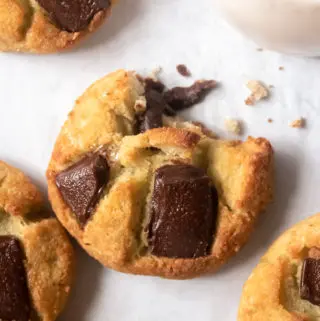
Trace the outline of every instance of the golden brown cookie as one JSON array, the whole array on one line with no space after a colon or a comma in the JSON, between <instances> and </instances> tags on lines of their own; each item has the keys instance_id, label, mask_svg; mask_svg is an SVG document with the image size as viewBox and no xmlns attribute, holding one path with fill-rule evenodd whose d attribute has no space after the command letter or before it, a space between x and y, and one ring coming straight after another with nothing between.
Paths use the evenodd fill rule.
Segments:
<instances>
[{"instance_id":1,"label":"golden brown cookie","mask_svg":"<svg viewBox=\"0 0 320 321\"><path fill-rule=\"evenodd\" d=\"M249 278L244 287L239 310L238 321L320 321L320 315L320 213L299 223L287 231L275 242L264 256Z\"/></svg>"},{"instance_id":2,"label":"golden brown cookie","mask_svg":"<svg viewBox=\"0 0 320 321\"><path fill-rule=\"evenodd\" d=\"M99 27L109 14L116 0L11 0L0 0L0 51L15 51L37 53L47 53L59 51L70 47L76 43L85 36L94 31Z\"/></svg>"},{"instance_id":3,"label":"golden brown cookie","mask_svg":"<svg viewBox=\"0 0 320 321\"><path fill-rule=\"evenodd\" d=\"M166 90L159 83L149 80L144 82L133 73L120 70L105 77L93 84L77 101L62 129L55 145L47 172L49 195L54 210L61 222L89 254L106 266L122 272L151 275L180 279L195 277L203 273L215 271L246 242L253 228L257 216L266 206L272 197L273 165L273 151L269 142L262 138L255 139L250 137L246 142L217 140L211 137L203 127L164 114L171 114L200 100L201 93L215 86L213 81L197 82L190 87Z\"/></svg>"},{"instance_id":4,"label":"golden brown cookie","mask_svg":"<svg viewBox=\"0 0 320 321\"><path fill-rule=\"evenodd\" d=\"M58 221L54 218L48 218L41 195L37 189L22 172L0 161L0 303L0 320L29 321L54 321L63 309L69 294L74 272L74 255L72 247L65 232Z\"/></svg>"}]
</instances>

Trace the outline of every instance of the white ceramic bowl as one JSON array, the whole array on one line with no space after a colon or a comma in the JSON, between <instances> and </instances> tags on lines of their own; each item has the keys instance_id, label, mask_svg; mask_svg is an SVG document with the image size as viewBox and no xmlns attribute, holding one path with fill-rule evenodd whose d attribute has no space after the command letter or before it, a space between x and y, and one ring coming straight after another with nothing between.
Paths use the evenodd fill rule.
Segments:
<instances>
[{"instance_id":1,"label":"white ceramic bowl","mask_svg":"<svg viewBox=\"0 0 320 321\"><path fill-rule=\"evenodd\" d=\"M320 56L320 0L215 0L222 12L230 22L255 41L261 47L282 52L310 56Z\"/></svg>"}]
</instances>

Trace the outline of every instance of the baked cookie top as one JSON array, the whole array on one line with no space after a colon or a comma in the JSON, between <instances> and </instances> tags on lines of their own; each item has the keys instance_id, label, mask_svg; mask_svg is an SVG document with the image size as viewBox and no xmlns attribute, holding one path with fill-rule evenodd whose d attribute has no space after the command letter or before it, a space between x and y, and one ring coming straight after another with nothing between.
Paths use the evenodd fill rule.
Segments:
<instances>
[{"instance_id":1,"label":"baked cookie top","mask_svg":"<svg viewBox=\"0 0 320 321\"><path fill-rule=\"evenodd\" d=\"M50 218L46 213L41 195L37 189L22 172L0 161L0 303L0 320L26 321L33 320L53 321L59 315L65 304L70 292L74 270L74 253L67 236L58 221L54 218Z\"/></svg>"},{"instance_id":2,"label":"baked cookie top","mask_svg":"<svg viewBox=\"0 0 320 321\"><path fill-rule=\"evenodd\" d=\"M275 242L264 256L249 278L244 287L239 310L238 321L271 321L275 320L288 321L320 321L320 214L318 214L297 224L287 231Z\"/></svg>"},{"instance_id":3,"label":"baked cookie top","mask_svg":"<svg viewBox=\"0 0 320 321\"><path fill-rule=\"evenodd\" d=\"M49 197L55 212L62 223L87 251L104 265L125 272L183 279L214 271L244 244L252 230L256 218L270 200L272 195L273 167L273 153L270 143L262 138L249 138L246 142L217 140L201 126L182 121L172 115L178 110L199 101L202 93L216 85L211 81L197 82L188 89L177 87L167 91L154 81L144 81L131 72L120 70L101 79L91 86L77 101L57 139L47 171Z\"/></svg>"},{"instance_id":4,"label":"baked cookie top","mask_svg":"<svg viewBox=\"0 0 320 321\"><path fill-rule=\"evenodd\" d=\"M62 50L70 47L86 35L97 29L108 15L116 0L11 0L1 0L0 5L0 51L17 51L37 53L48 53Z\"/></svg>"}]
</instances>

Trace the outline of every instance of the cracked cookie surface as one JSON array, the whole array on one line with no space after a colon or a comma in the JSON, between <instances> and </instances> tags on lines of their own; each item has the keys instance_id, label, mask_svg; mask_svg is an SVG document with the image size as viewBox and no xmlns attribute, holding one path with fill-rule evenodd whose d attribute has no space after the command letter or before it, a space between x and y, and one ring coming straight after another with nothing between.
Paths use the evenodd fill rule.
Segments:
<instances>
[{"instance_id":1,"label":"cracked cookie surface","mask_svg":"<svg viewBox=\"0 0 320 321\"><path fill-rule=\"evenodd\" d=\"M320 213L295 225L278 238L263 257L260 262L254 270L244 286L239 309L238 321L271 321L275 320L284 321L320 321L320 288L319 284L320 276Z\"/></svg>"},{"instance_id":2,"label":"cracked cookie surface","mask_svg":"<svg viewBox=\"0 0 320 321\"><path fill-rule=\"evenodd\" d=\"M96 30L108 16L116 0L71 0L67 1L57 0L0 0L0 51L12 51L38 53L47 53L59 51L71 47L88 34Z\"/></svg>"},{"instance_id":3,"label":"cracked cookie surface","mask_svg":"<svg viewBox=\"0 0 320 321\"><path fill-rule=\"evenodd\" d=\"M64 230L58 221L54 218L50 218L45 209L41 194L37 189L22 172L0 161L0 297L1 304L0 309L0 320L35 321L54 321L62 310L68 297L71 288L74 271L74 255L72 247Z\"/></svg>"},{"instance_id":4,"label":"cracked cookie surface","mask_svg":"<svg viewBox=\"0 0 320 321\"><path fill-rule=\"evenodd\" d=\"M204 127L165 115L168 106L159 107L159 101L174 109L174 104L170 105L171 98L163 102L159 94L148 95L149 87L131 72L120 70L97 81L77 100L57 139L47 171L47 176L50 200L57 217L88 253L106 266L127 273L151 275L178 279L191 278L217 269L239 250L248 239L258 215L272 198L273 184L273 152L270 143L264 138L255 139L251 137L245 142L214 139ZM180 109L182 97L190 100L190 89L185 93L177 86L178 92L173 89L166 91L163 97L174 97ZM199 92L215 87L213 82L198 82L192 89L192 100L197 101ZM158 112L148 113L157 105L164 113L161 120ZM141 129L141 114L143 122L149 124Z\"/></svg>"}]
</instances>

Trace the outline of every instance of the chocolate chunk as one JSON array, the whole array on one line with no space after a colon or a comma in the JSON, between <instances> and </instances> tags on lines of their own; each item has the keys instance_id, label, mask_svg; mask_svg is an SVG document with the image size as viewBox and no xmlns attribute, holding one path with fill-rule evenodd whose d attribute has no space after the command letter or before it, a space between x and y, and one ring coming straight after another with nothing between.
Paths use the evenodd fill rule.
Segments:
<instances>
[{"instance_id":1,"label":"chocolate chunk","mask_svg":"<svg viewBox=\"0 0 320 321\"><path fill-rule=\"evenodd\" d=\"M19 240L11 236L0 236L0 320L11 321L13 320L18 321L28 321L30 316L30 302L26 277L26 274L24 266L24 254L19 242Z\"/></svg>"},{"instance_id":2,"label":"chocolate chunk","mask_svg":"<svg viewBox=\"0 0 320 321\"><path fill-rule=\"evenodd\" d=\"M176 68L180 75L184 76L185 77L189 77L191 76L191 72L189 70L186 65L182 64L180 64L176 66Z\"/></svg>"},{"instance_id":3,"label":"chocolate chunk","mask_svg":"<svg viewBox=\"0 0 320 321\"><path fill-rule=\"evenodd\" d=\"M302 270L300 288L300 294L301 298L310 302L313 304L320 306L320 260L311 258L304 259Z\"/></svg>"},{"instance_id":4,"label":"chocolate chunk","mask_svg":"<svg viewBox=\"0 0 320 321\"><path fill-rule=\"evenodd\" d=\"M88 26L95 14L102 10L108 9L111 5L111 0L37 0L39 4L47 13L50 18L60 29L65 30L69 32L75 32L80 31L84 29Z\"/></svg>"},{"instance_id":5,"label":"chocolate chunk","mask_svg":"<svg viewBox=\"0 0 320 321\"><path fill-rule=\"evenodd\" d=\"M210 179L203 170L190 165L166 165L158 169L155 174L154 189L151 202L151 216L148 233L149 239L149 246L153 255L174 258L195 258L209 255L212 243L217 212L218 197L215 189L212 185Z\"/></svg>"},{"instance_id":6,"label":"chocolate chunk","mask_svg":"<svg viewBox=\"0 0 320 321\"><path fill-rule=\"evenodd\" d=\"M189 107L197 103L201 102L209 91L216 87L216 83L213 79L208 81L196 81L192 86L188 87L176 87L169 90L164 93L165 100L171 108L175 111L180 111Z\"/></svg>"},{"instance_id":7,"label":"chocolate chunk","mask_svg":"<svg viewBox=\"0 0 320 321\"><path fill-rule=\"evenodd\" d=\"M96 154L88 156L81 160L77 163L57 175L56 180L56 184L61 193L64 200L70 207L76 216L80 226L84 227L90 218L95 207L98 202L109 179L109 167L107 161L101 155Z\"/></svg>"}]
</instances>

